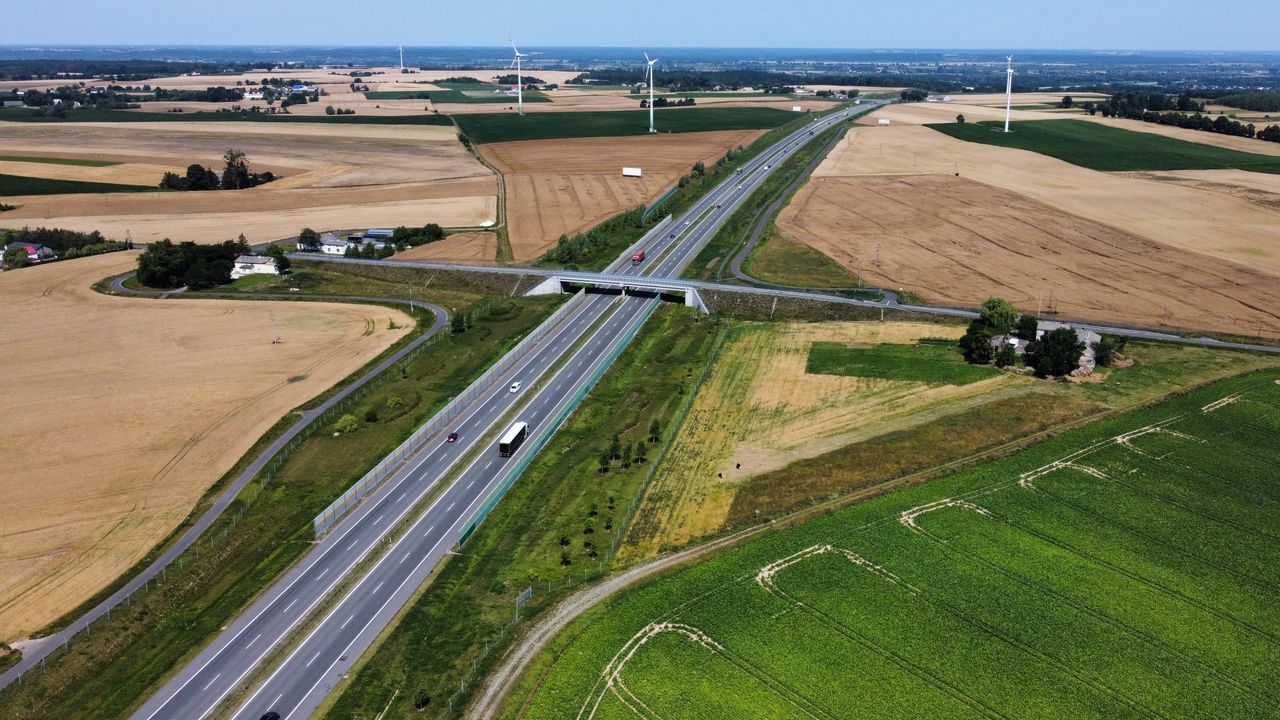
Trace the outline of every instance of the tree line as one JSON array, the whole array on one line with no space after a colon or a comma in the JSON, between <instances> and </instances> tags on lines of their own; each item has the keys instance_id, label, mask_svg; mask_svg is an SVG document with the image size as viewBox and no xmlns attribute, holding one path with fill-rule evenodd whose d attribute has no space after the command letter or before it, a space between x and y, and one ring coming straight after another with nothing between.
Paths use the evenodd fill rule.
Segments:
<instances>
[{"instance_id":1,"label":"tree line","mask_svg":"<svg viewBox=\"0 0 1280 720\"><path fill-rule=\"evenodd\" d=\"M1108 100L1098 103L1086 103L1082 106L1089 115L1101 114L1105 117L1116 117L1163 125L1177 126L1182 128L1280 143L1280 125L1267 126L1260 129L1251 123L1243 123L1222 115L1212 116L1205 114L1205 104L1194 100L1188 92L1175 96L1161 93L1127 92L1113 95Z\"/></svg>"},{"instance_id":2,"label":"tree line","mask_svg":"<svg viewBox=\"0 0 1280 720\"><path fill-rule=\"evenodd\" d=\"M182 191L238 190L251 188L274 181L277 177L269 171L261 173L252 172L248 166L247 157L244 152L231 148L223 155L224 165L221 175L197 163L188 166L185 175L169 172L165 173L158 186L164 189Z\"/></svg>"},{"instance_id":3,"label":"tree line","mask_svg":"<svg viewBox=\"0 0 1280 720\"><path fill-rule=\"evenodd\" d=\"M673 100L666 97L656 97L653 104L655 108L678 107L685 107L694 106L696 103L695 98L689 97L677 100ZM646 109L650 106L648 98L644 98L640 102L641 109Z\"/></svg>"},{"instance_id":4,"label":"tree line","mask_svg":"<svg viewBox=\"0 0 1280 720\"><path fill-rule=\"evenodd\" d=\"M1280 92L1257 91L1251 92L1231 94L1217 98L1217 102L1223 105L1256 112L1280 112Z\"/></svg>"},{"instance_id":5,"label":"tree line","mask_svg":"<svg viewBox=\"0 0 1280 720\"><path fill-rule=\"evenodd\" d=\"M662 86L678 92L732 90L739 90L748 87L766 89L784 86L815 85L894 87L919 83L920 81L894 74L848 75L821 74L809 75L742 69L706 71L673 69L661 71ZM568 80L567 84L582 85L590 82L613 85L636 85L647 83L646 69L620 67L590 70ZM927 87L935 87L925 81Z\"/></svg>"},{"instance_id":6,"label":"tree line","mask_svg":"<svg viewBox=\"0 0 1280 720\"><path fill-rule=\"evenodd\" d=\"M242 235L239 240L207 245L187 241L176 244L167 238L158 242L150 243L138 259L137 280L150 288L169 289L185 286L195 290L205 289L232 282L230 277L236 257L250 253L250 248Z\"/></svg>"}]
</instances>

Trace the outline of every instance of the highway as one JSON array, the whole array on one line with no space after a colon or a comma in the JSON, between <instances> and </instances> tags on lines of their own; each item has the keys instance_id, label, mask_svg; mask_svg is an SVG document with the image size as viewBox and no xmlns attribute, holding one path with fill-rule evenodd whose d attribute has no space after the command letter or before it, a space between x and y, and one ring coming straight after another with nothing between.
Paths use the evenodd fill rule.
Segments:
<instances>
[{"instance_id":1,"label":"highway","mask_svg":"<svg viewBox=\"0 0 1280 720\"><path fill-rule=\"evenodd\" d=\"M574 297L570 311L521 359L466 406L448 431L460 433L458 443L445 443L445 429L311 549L133 715L146 720L203 718L236 705L231 717L256 720L270 710L285 718L306 718L457 542L459 532L502 481L504 469L532 450L529 442L510 458L499 457L495 439L515 418L530 423L531 435L545 431L570 408L655 308L659 300L651 296L599 294ZM627 253L608 268L617 277L677 276L728 217L775 168L806 141L854 113L872 110L873 104L819 118L759 154L674 221L670 229L646 247L647 262L632 267ZM509 392L509 385L518 380L523 384L520 392ZM320 619L304 626L304 621L319 611ZM259 674L266 677L256 688L250 687ZM415 512L417 505L429 500L426 510Z\"/></svg>"}]
</instances>

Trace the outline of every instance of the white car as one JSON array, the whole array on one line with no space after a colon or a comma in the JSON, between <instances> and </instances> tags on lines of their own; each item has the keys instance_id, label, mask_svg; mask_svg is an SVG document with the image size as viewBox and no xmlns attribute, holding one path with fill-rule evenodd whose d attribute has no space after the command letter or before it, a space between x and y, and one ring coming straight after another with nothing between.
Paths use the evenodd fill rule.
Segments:
<instances>
[{"instance_id":1,"label":"white car","mask_svg":"<svg viewBox=\"0 0 1280 720\"><path fill-rule=\"evenodd\" d=\"M513 383L510 387L510 393L518 393L523 385L518 381Z\"/></svg>"}]
</instances>

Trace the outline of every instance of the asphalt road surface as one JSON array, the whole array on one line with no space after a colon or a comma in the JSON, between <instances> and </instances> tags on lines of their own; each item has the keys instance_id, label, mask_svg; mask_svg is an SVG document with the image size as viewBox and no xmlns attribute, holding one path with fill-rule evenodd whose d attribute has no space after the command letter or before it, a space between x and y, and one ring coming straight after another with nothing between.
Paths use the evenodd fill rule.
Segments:
<instances>
[{"instance_id":1,"label":"asphalt road surface","mask_svg":"<svg viewBox=\"0 0 1280 720\"><path fill-rule=\"evenodd\" d=\"M149 720L203 718L236 699L233 717L256 720L270 710L286 718L307 718L457 542L458 534L501 483L504 470L532 449L529 442L508 459L497 454L496 438L514 420L529 422L531 436L564 414L653 310L659 300L650 296L600 294L577 297L557 328L528 350L527 355L465 408L455 423L434 439L328 534L161 689L133 717ZM743 200L800 145L852 114L874 108L869 105L820 118L761 153L678 218L668 232L646 248L647 262L632 266L627 253L609 268L618 277L677 276ZM315 610L323 610L317 623L303 623ZM446 432L459 432L459 442L445 443ZM521 392L509 392L511 382L521 381ZM420 513L414 508L430 497L429 505ZM267 675L256 688L251 686L261 673ZM403 533L391 532L406 523Z\"/></svg>"}]
</instances>

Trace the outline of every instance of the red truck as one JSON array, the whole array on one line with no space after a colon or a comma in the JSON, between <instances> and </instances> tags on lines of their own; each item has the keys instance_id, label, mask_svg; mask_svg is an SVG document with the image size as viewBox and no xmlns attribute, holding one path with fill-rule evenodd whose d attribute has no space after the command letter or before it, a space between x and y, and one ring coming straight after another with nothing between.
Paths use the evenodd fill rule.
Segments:
<instances>
[{"instance_id":1,"label":"red truck","mask_svg":"<svg viewBox=\"0 0 1280 720\"><path fill-rule=\"evenodd\" d=\"M634 254L631 259L632 265L634 266L639 265L645 260L646 256L646 252L642 249Z\"/></svg>"}]
</instances>

